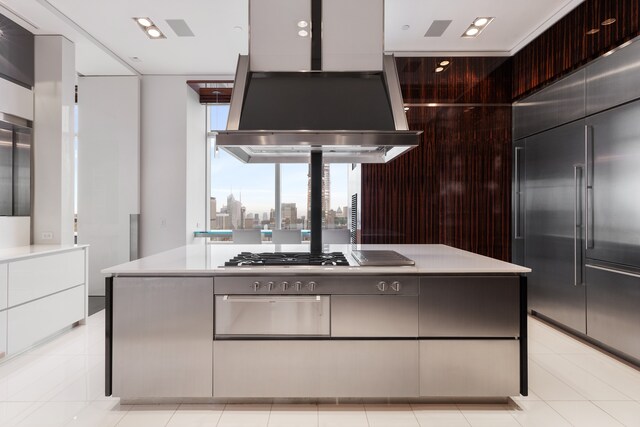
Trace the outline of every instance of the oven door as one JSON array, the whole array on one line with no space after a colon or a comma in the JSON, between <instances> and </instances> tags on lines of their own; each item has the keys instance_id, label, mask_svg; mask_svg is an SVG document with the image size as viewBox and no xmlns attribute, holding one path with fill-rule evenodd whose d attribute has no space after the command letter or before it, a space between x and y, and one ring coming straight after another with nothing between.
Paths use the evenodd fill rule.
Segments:
<instances>
[{"instance_id":1,"label":"oven door","mask_svg":"<svg viewBox=\"0 0 640 427\"><path fill-rule=\"evenodd\" d=\"M278 337L291 335L300 336L330 336L330 296L311 295L295 296L263 296L225 295L215 297L215 329L217 338L240 336L271 336Z\"/></svg>"}]
</instances>

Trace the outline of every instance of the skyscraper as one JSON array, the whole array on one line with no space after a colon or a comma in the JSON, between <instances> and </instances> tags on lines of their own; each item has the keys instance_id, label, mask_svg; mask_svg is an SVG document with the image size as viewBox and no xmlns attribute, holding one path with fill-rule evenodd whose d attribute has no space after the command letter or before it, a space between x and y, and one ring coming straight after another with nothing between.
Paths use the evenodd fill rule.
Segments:
<instances>
[{"instance_id":1,"label":"skyscraper","mask_svg":"<svg viewBox=\"0 0 640 427\"><path fill-rule=\"evenodd\" d=\"M217 202L215 197L210 197L210 227L208 227L212 230L216 229L216 222L217 206Z\"/></svg>"},{"instance_id":2,"label":"skyscraper","mask_svg":"<svg viewBox=\"0 0 640 427\"><path fill-rule=\"evenodd\" d=\"M330 209L330 197L331 193L330 178L330 164L323 164L322 175L322 222L324 226ZM307 202L307 221L310 221L311 216L310 212L311 206L311 168L309 164L308 179ZM306 227L310 227L310 224L307 224Z\"/></svg>"},{"instance_id":3,"label":"skyscraper","mask_svg":"<svg viewBox=\"0 0 640 427\"><path fill-rule=\"evenodd\" d=\"M281 209L282 229L297 229L297 210L296 203L281 203Z\"/></svg>"},{"instance_id":4,"label":"skyscraper","mask_svg":"<svg viewBox=\"0 0 640 427\"><path fill-rule=\"evenodd\" d=\"M234 195L230 194L227 198L227 209L229 216L229 224L231 229L239 229L243 227L242 205L240 201L235 199Z\"/></svg>"}]
</instances>

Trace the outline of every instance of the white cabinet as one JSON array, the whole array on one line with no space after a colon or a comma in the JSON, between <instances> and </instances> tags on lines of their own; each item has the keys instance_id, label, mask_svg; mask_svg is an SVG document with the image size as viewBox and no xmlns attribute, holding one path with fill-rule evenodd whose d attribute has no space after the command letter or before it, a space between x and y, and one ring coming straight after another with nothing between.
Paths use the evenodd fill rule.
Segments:
<instances>
[{"instance_id":1,"label":"white cabinet","mask_svg":"<svg viewBox=\"0 0 640 427\"><path fill-rule=\"evenodd\" d=\"M7 264L0 264L0 310L6 309L8 305L8 295L7 268Z\"/></svg>"},{"instance_id":2,"label":"white cabinet","mask_svg":"<svg viewBox=\"0 0 640 427\"><path fill-rule=\"evenodd\" d=\"M6 356L7 352L7 310L3 311L0 311L0 361Z\"/></svg>"},{"instance_id":3,"label":"white cabinet","mask_svg":"<svg viewBox=\"0 0 640 427\"><path fill-rule=\"evenodd\" d=\"M85 282L85 252L81 250L73 250L66 252L42 256L16 261L10 263L8 276L9 284L8 302L10 307L67 289Z\"/></svg>"},{"instance_id":4,"label":"white cabinet","mask_svg":"<svg viewBox=\"0 0 640 427\"><path fill-rule=\"evenodd\" d=\"M42 340L84 318L84 311L85 287L81 285L13 308L8 309L8 354L15 354L32 346Z\"/></svg>"}]
</instances>

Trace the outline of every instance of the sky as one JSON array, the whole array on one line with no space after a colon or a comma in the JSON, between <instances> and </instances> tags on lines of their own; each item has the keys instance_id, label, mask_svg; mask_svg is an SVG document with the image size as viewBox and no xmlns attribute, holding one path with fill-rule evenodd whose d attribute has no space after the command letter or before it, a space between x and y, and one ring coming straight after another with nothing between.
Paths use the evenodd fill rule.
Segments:
<instances>
[{"instance_id":1,"label":"sky","mask_svg":"<svg viewBox=\"0 0 640 427\"><path fill-rule=\"evenodd\" d=\"M259 213L261 219L264 212L268 213L274 208L275 200L275 166L271 164L244 164L220 148L217 153L212 149L211 174L211 196L216 197L218 211L226 203L228 195L232 193L236 199L242 198L242 202L246 209L246 213ZM281 203L296 203L298 211L298 216L306 215L308 172L308 164L281 164ZM331 164L330 170L331 180L331 193L330 208L335 210L339 207L343 208L348 205L348 172L349 164ZM228 112L228 105L211 106L210 129L225 129Z\"/></svg>"}]
</instances>

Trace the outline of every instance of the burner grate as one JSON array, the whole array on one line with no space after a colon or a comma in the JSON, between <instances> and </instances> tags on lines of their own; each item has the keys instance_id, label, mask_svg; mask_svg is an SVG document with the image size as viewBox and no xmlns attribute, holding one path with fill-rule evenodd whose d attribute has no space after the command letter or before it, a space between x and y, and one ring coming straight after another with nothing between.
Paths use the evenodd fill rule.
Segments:
<instances>
[{"instance_id":1,"label":"burner grate","mask_svg":"<svg viewBox=\"0 0 640 427\"><path fill-rule=\"evenodd\" d=\"M225 263L225 266L285 266L306 265L329 266L350 266L343 253L339 252L316 254L312 254L304 252L288 252L260 253L242 252Z\"/></svg>"}]
</instances>

